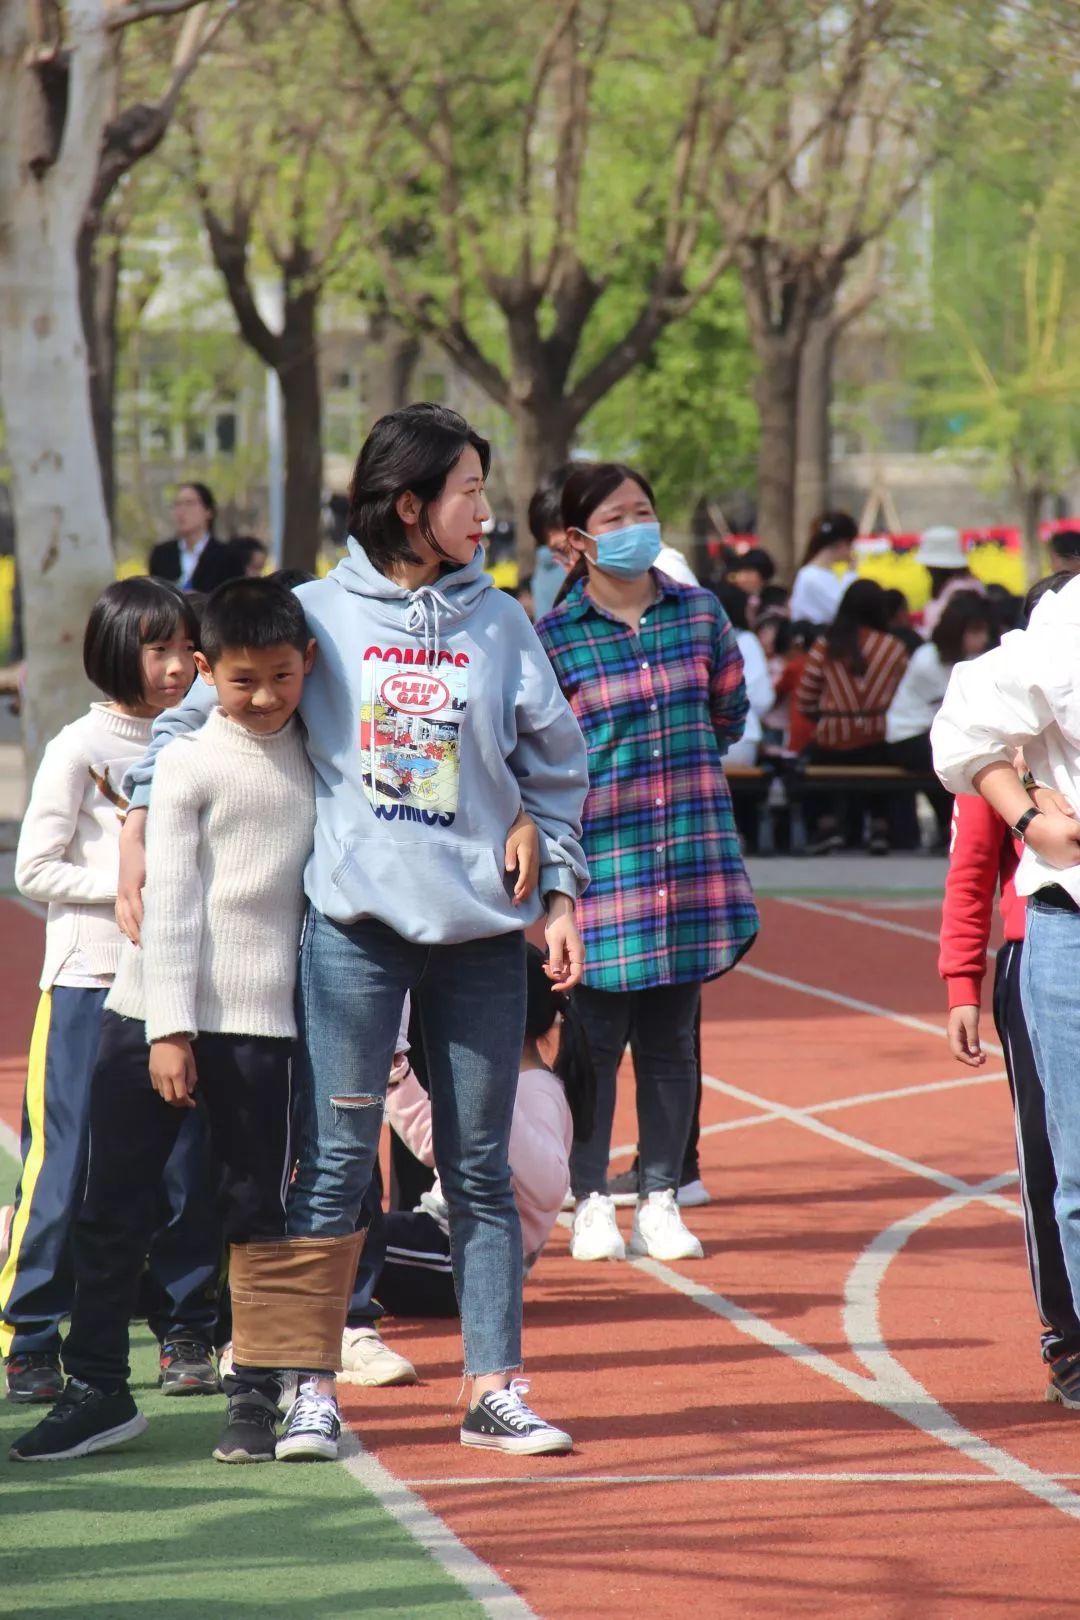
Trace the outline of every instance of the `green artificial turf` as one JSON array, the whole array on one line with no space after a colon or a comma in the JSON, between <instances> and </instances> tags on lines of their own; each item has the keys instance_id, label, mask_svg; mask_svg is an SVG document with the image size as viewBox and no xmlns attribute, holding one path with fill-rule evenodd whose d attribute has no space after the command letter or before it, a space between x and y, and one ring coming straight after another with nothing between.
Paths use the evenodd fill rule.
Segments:
<instances>
[{"instance_id":1,"label":"green artificial turf","mask_svg":"<svg viewBox=\"0 0 1080 1620\"><path fill-rule=\"evenodd\" d=\"M0 1399L0 1615L11 1620L148 1620L354 1620L383 1620L478 1620L483 1611L339 1465L323 1464L228 1467L211 1460L225 1405L220 1397L162 1398L155 1388L156 1347L144 1326L134 1332L133 1389L151 1424L144 1435L126 1447L88 1460L57 1464L14 1464L7 1460L8 1446L40 1416L41 1408L17 1408ZM16 1180L10 1160L0 1151L0 1202L8 1201Z\"/></svg>"}]
</instances>

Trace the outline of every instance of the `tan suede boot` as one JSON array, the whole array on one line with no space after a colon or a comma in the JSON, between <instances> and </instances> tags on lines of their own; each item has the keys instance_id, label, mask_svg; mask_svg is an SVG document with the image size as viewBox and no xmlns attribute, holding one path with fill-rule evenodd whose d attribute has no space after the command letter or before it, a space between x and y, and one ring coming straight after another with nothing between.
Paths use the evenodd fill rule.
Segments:
<instances>
[{"instance_id":1,"label":"tan suede boot","mask_svg":"<svg viewBox=\"0 0 1080 1620\"><path fill-rule=\"evenodd\" d=\"M307 1237L231 1245L229 1275L233 1317L233 1358L235 1367L289 1368L335 1373L340 1370L342 1337L365 1232L329 1238Z\"/></svg>"}]
</instances>

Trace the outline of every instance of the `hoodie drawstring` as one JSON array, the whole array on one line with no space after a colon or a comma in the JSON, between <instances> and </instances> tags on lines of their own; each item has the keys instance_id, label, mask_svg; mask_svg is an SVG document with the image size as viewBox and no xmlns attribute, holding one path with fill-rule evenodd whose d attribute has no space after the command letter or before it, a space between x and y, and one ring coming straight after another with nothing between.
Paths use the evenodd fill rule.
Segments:
<instances>
[{"instance_id":1,"label":"hoodie drawstring","mask_svg":"<svg viewBox=\"0 0 1080 1620\"><path fill-rule=\"evenodd\" d=\"M423 630L426 663L429 669L436 668L441 650L440 633L440 614L445 613L449 617L454 617L454 609L446 597L432 586L422 586L411 594L406 615L406 628L413 633Z\"/></svg>"}]
</instances>

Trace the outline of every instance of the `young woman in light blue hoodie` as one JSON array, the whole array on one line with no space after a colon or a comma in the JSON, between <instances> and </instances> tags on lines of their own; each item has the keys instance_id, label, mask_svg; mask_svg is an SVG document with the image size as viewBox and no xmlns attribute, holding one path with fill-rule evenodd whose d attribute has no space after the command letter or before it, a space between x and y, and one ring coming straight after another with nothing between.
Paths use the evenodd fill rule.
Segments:
<instances>
[{"instance_id":1,"label":"young woman in light blue hoodie","mask_svg":"<svg viewBox=\"0 0 1080 1620\"><path fill-rule=\"evenodd\" d=\"M298 1169L289 1204L290 1235L328 1237L352 1231L373 1170L404 993L410 990L422 1021L431 1086L435 1154L450 1212L451 1254L472 1391L460 1442L528 1455L568 1450L572 1440L525 1405L521 1349L522 1245L509 1173L508 1146L525 1018L525 929L545 912L551 977L562 990L580 982L584 954L573 911L588 875L579 840L587 779L585 743L533 628L517 602L491 587L480 544L490 447L459 415L438 405L414 405L379 420L360 453L352 485L348 554L327 578L297 589L319 652L300 705L316 776L317 829L304 883L310 903L298 967L297 1008L302 1050L296 1069L303 1124ZM502 858L508 829L522 809L537 823L542 847L540 894L520 904ZM292 1407L287 1438L337 1439L336 1407L326 1383L310 1382Z\"/></svg>"}]
</instances>

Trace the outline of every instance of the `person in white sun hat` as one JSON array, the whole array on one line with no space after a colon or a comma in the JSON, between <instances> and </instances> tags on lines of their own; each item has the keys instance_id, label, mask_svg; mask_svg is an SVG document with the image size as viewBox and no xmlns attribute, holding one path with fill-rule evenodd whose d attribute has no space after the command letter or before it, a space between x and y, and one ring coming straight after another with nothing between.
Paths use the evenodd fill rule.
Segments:
<instances>
[{"instance_id":1,"label":"person in white sun hat","mask_svg":"<svg viewBox=\"0 0 1080 1620\"><path fill-rule=\"evenodd\" d=\"M916 554L918 561L929 571L931 580L931 599L923 613L922 625L925 636L932 634L950 598L962 591L985 595L985 587L970 572L960 531L949 525L936 525L928 528L921 534Z\"/></svg>"}]
</instances>

